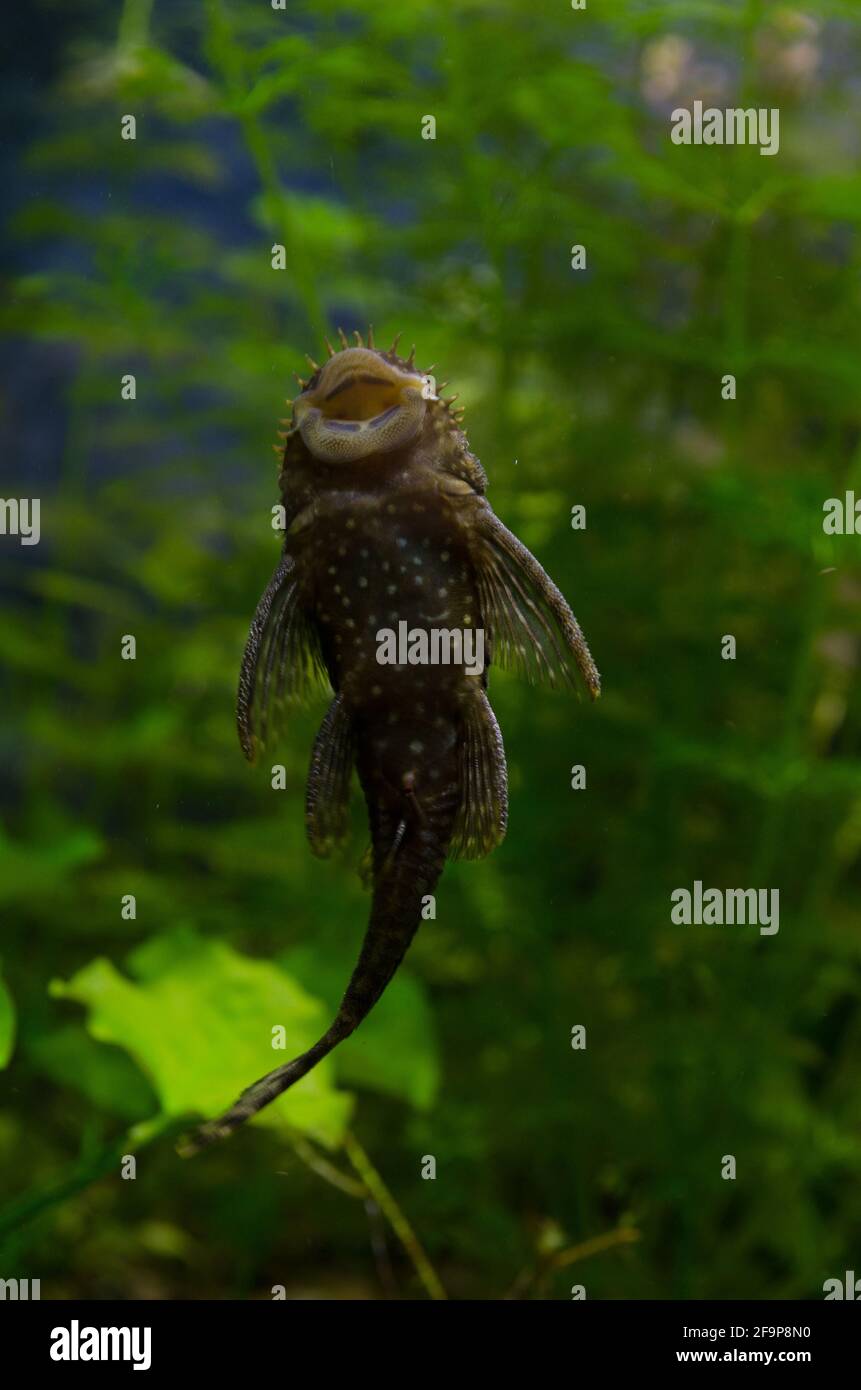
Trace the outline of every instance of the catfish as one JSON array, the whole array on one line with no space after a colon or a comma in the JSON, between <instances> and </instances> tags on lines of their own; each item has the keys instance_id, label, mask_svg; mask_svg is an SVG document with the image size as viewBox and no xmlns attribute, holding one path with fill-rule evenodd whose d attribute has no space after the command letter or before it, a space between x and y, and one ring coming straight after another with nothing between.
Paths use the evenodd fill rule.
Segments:
<instances>
[{"instance_id":1,"label":"catfish","mask_svg":"<svg viewBox=\"0 0 861 1390\"><path fill-rule=\"evenodd\" d=\"M304 815L311 851L325 857L346 837L352 771L356 770L366 804L370 831L367 871L372 888L370 917L357 963L330 1028L311 1048L249 1086L223 1116L200 1127L183 1149L189 1153L229 1134L291 1087L355 1031L381 997L408 949L448 857L483 858L504 838L507 822L507 771L501 734L486 692L492 663L554 686L575 686L578 672L593 700L599 695L601 680L580 627L565 599L529 550L501 523L486 500L487 476L468 444L455 396L443 398L431 370L417 370L414 355L376 349L372 329L352 347L341 330L339 351L326 340L327 360L302 382L278 450L285 537L281 557L254 614L240 670L237 713L241 750L253 762L294 702L322 686L333 697L313 746ZM433 633L483 633L484 663L381 661L382 637L402 625L428 639L420 650L433 650Z\"/></svg>"}]
</instances>

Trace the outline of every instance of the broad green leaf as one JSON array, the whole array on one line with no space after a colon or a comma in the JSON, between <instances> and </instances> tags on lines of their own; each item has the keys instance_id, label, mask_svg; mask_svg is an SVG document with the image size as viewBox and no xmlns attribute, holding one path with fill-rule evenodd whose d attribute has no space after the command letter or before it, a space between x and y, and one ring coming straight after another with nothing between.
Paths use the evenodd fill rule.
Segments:
<instances>
[{"instance_id":1,"label":"broad green leaf","mask_svg":"<svg viewBox=\"0 0 861 1390\"><path fill-rule=\"evenodd\" d=\"M27 1037L23 1044L29 1061L42 1072L64 1088L72 1087L101 1109L118 1115L129 1121L137 1121L150 1116L158 1109L158 1103L151 1086L127 1052L118 1048L97 1043L78 1022Z\"/></svg>"},{"instance_id":2,"label":"broad green leaf","mask_svg":"<svg viewBox=\"0 0 861 1390\"><path fill-rule=\"evenodd\" d=\"M166 1117L195 1113L211 1118L226 1108L247 1085L314 1043L328 1025L327 1009L277 966L243 956L222 942L205 940L185 931L150 939L132 955L129 963L135 982L123 975L104 957L92 961L67 982L54 981L51 994L83 1003L89 1010L88 1029L95 1039L124 1046L151 1080ZM351 1097L333 1087L331 1062L325 1060L284 1097L262 1113L257 1122L273 1128L294 1127L333 1147L340 1141L352 1106ZM272 1050L272 1029L280 1025L286 1030L287 1051Z\"/></svg>"}]
</instances>

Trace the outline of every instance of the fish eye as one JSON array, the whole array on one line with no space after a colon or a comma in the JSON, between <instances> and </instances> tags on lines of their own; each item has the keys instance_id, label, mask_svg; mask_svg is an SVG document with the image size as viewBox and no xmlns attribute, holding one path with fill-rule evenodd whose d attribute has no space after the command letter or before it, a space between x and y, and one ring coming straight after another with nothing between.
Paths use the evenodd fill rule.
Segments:
<instances>
[{"instance_id":1,"label":"fish eye","mask_svg":"<svg viewBox=\"0 0 861 1390\"><path fill-rule=\"evenodd\" d=\"M421 391L422 398L427 400L436 398L436 385L435 378L429 374L425 374L422 379L423 383Z\"/></svg>"}]
</instances>

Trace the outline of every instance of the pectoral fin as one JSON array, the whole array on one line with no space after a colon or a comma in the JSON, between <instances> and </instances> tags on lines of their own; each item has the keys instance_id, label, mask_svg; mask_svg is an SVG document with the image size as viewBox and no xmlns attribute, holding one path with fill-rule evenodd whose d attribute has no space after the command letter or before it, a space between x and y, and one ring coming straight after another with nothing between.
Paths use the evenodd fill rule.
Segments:
<instances>
[{"instance_id":1,"label":"pectoral fin","mask_svg":"<svg viewBox=\"0 0 861 1390\"><path fill-rule=\"evenodd\" d=\"M501 732L487 697L482 692L473 696L465 713L459 748L460 778L460 801L456 815L449 853L453 857L476 859L485 856L504 838L507 824L507 771Z\"/></svg>"},{"instance_id":2,"label":"pectoral fin","mask_svg":"<svg viewBox=\"0 0 861 1390\"><path fill-rule=\"evenodd\" d=\"M335 696L316 738L312 754L306 794L306 827L311 850L320 857L328 856L336 844L344 838L348 830L350 780L355 754L354 734L351 720L344 708L341 696Z\"/></svg>"},{"instance_id":3,"label":"pectoral fin","mask_svg":"<svg viewBox=\"0 0 861 1390\"><path fill-rule=\"evenodd\" d=\"M293 559L284 553L260 600L252 621L241 665L237 703L237 719L239 738L245 756L253 763L260 748L266 744L271 727L282 713L286 699L304 696L314 687L327 688L327 682L316 636L299 604L299 589Z\"/></svg>"},{"instance_id":4,"label":"pectoral fin","mask_svg":"<svg viewBox=\"0 0 861 1390\"><path fill-rule=\"evenodd\" d=\"M473 555L485 629L489 635L492 660L504 668L520 670L533 682L576 685L575 673L578 669L593 699L600 693L600 677L581 629L566 600L529 550L500 522L486 502L480 500L474 528Z\"/></svg>"}]
</instances>

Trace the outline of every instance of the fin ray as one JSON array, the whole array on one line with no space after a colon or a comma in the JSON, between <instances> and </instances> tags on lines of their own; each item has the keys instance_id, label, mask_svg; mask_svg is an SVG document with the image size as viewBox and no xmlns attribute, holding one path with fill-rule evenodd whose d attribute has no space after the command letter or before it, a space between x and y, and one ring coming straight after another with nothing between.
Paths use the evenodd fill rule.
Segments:
<instances>
[{"instance_id":1,"label":"fin ray","mask_svg":"<svg viewBox=\"0 0 861 1390\"><path fill-rule=\"evenodd\" d=\"M320 728L313 748L306 792L306 829L312 852L319 857L327 857L335 846L345 838L348 829L350 781L355 755L355 740L352 722L339 695L335 697Z\"/></svg>"},{"instance_id":2,"label":"fin ray","mask_svg":"<svg viewBox=\"0 0 861 1390\"><path fill-rule=\"evenodd\" d=\"M484 501L476 525L478 541L474 560L485 626L490 636L490 658L504 669L520 670L532 683L542 681L554 686L560 684L576 687L578 671L594 700L600 692L600 677L580 626L562 594L529 550L501 523Z\"/></svg>"},{"instance_id":3,"label":"fin ray","mask_svg":"<svg viewBox=\"0 0 861 1390\"><path fill-rule=\"evenodd\" d=\"M476 859L486 856L505 836L508 810L506 761L500 729L486 695L480 693L472 701L465 717L460 746L460 801L455 818L449 855L456 858Z\"/></svg>"},{"instance_id":4,"label":"fin ray","mask_svg":"<svg viewBox=\"0 0 861 1390\"><path fill-rule=\"evenodd\" d=\"M237 700L237 724L240 743L246 757L252 762L267 743L272 725L283 723L284 704L291 699L302 699L318 689L327 690L328 682L316 633L306 618L299 601L299 588L292 559L285 551L259 601L252 621L241 664Z\"/></svg>"}]
</instances>

